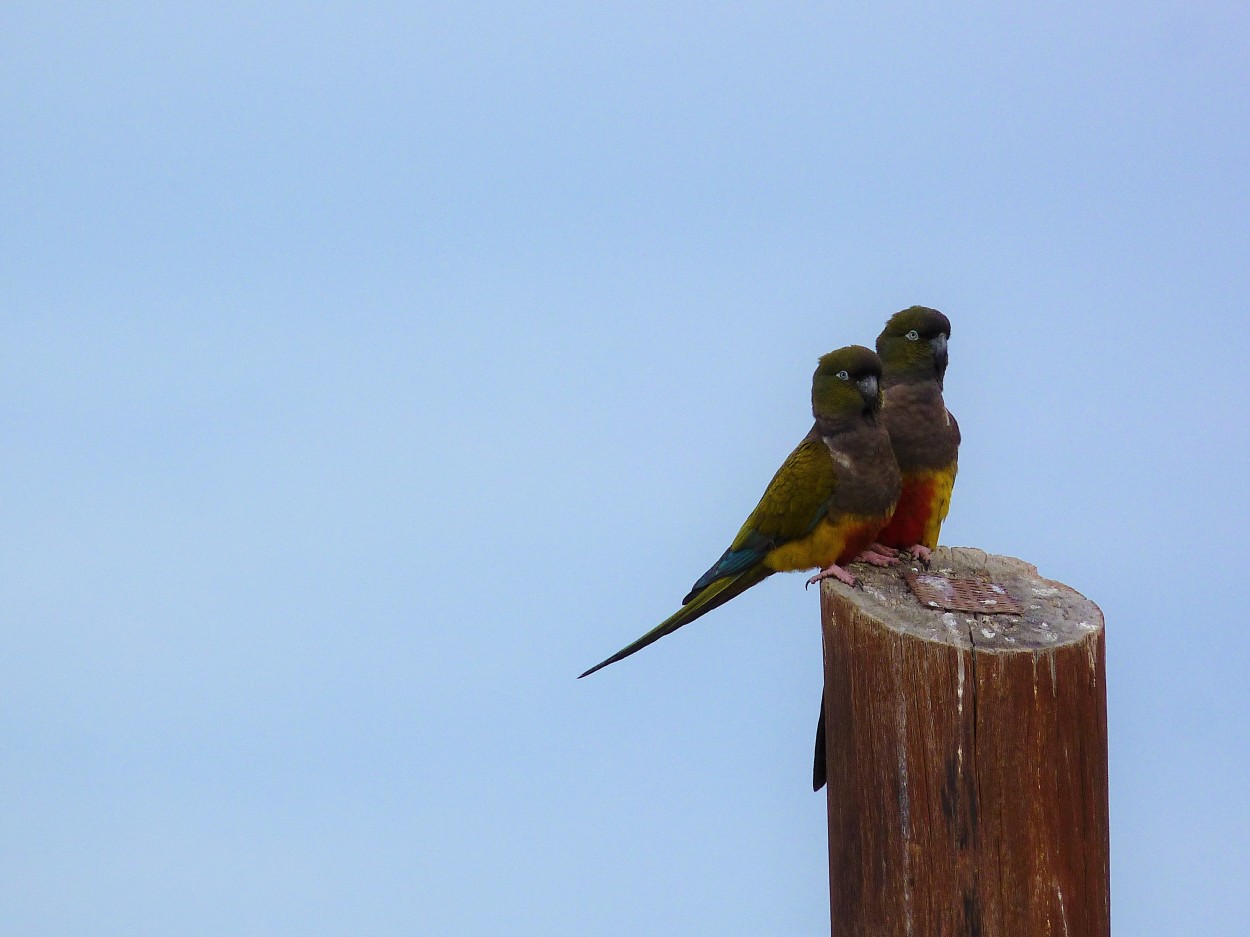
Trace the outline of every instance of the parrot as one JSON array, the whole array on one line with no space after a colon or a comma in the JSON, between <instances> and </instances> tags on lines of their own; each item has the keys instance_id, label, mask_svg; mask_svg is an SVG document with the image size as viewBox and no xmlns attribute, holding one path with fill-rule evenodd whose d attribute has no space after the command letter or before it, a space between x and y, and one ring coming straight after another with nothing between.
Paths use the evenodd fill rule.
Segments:
<instances>
[{"instance_id":1,"label":"parrot","mask_svg":"<svg viewBox=\"0 0 1250 937\"><path fill-rule=\"evenodd\" d=\"M580 675L579 679L631 655L726 602L777 572L819 568L807 585L832 577L853 586L855 578L841 567L870 545L891 515L901 490L901 479L886 430L880 423L882 364L877 354L862 346L846 346L820 357L811 385L814 425L773 476L761 499L724 553L694 584L677 611L643 636Z\"/></svg>"},{"instance_id":2,"label":"parrot","mask_svg":"<svg viewBox=\"0 0 1250 937\"><path fill-rule=\"evenodd\" d=\"M875 343L883 365L883 403L880 420L888 432L902 478L902 489L895 510L868 550L858 558L881 564L896 562L900 549L926 565L938 541L940 528L948 513L956 472L961 430L943 400L943 384L948 361L949 320L941 311L914 305L891 316ZM819 791L826 782L825 727L823 699L817 728L813 774L813 791Z\"/></svg>"}]
</instances>

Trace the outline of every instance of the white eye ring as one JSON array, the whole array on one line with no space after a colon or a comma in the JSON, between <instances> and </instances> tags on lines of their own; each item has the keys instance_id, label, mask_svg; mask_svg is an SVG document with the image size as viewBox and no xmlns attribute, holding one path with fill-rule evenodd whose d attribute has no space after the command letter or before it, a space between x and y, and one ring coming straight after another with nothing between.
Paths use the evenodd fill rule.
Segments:
<instances>
[{"instance_id":1,"label":"white eye ring","mask_svg":"<svg viewBox=\"0 0 1250 937\"><path fill-rule=\"evenodd\" d=\"M840 370L835 376L839 379L845 381L849 381L849 373L845 370Z\"/></svg>"},{"instance_id":2,"label":"white eye ring","mask_svg":"<svg viewBox=\"0 0 1250 937\"><path fill-rule=\"evenodd\" d=\"M919 341L919 335L918 331L913 329L904 335L908 340L913 341Z\"/></svg>"}]
</instances>

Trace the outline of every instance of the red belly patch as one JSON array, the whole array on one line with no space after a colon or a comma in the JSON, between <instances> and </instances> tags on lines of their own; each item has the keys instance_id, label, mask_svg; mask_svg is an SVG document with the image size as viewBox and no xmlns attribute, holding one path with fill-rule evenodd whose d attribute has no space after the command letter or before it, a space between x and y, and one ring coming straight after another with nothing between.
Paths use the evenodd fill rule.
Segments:
<instances>
[{"instance_id":1,"label":"red belly patch","mask_svg":"<svg viewBox=\"0 0 1250 937\"><path fill-rule=\"evenodd\" d=\"M924 533L934 513L937 479L930 477L904 479L899 499L893 516L888 524L881 530L876 539L884 545L899 548L905 548L920 543L931 548L936 544L923 544Z\"/></svg>"},{"instance_id":2,"label":"red belly patch","mask_svg":"<svg viewBox=\"0 0 1250 937\"><path fill-rule=\"evenodd\" d=\"M835 562L841 565L849 562L877 539L878 528L876 524L866 523L857 526L847 531L845 546L842 552L837 558Z\"/></svg>"}]
</instances>

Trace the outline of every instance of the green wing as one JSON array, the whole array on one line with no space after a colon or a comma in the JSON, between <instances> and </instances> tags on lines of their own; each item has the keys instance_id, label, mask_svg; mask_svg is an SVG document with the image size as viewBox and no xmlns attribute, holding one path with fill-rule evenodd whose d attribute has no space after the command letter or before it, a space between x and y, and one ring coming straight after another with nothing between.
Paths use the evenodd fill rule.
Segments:
<instances>
[{"instance_id":1,"label":"green wing","mask_svg":"<svg viewBox=\"0 0 1250 937\"><path fill-rule=\"evenodd\" d=\"M836 480L832 457L824 442L813 434L803 440L787 458L768 485L759 503L745 522L730 546L717 562L697 581L682 603L688 603L704 588L717 579L740 572L761 561L774 547L809 534L825 515L832 501Z\"/></svg>"},{"instance_id":2,"label":"green wing","mask_svg":"<svg viewBox=\"0 0 1250 937\"><path fill-rule=\"evenodd\" d=\"M813 435L807 438L792 452L772 479L758 505L748 518L729 549L700 579L684 600L679 610L637 640L583 673L583 677L626 657L726 602L771 575L772 570L760 562L775 546L806 535L816 526L827 511L834 492L835 474L831 456L823 441Z\"/></svg>"}]
</instances>

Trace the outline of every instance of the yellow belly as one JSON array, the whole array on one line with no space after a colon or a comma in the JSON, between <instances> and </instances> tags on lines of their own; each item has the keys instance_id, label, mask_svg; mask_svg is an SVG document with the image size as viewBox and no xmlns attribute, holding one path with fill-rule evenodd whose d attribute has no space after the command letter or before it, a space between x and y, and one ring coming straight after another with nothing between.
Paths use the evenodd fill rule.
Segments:
<instances>
[{"instance_id":1,"label":"yellow belly","mask_svg":"<svg viewBox=\"0 0 1250 937\"><path fill-rule=\"evenodd\" d=\"M951 468L937 473L935 479L936 485L934 495L933 510L926 526L924 544L932 549L936 548L941 527L949 511L956 471L953 465Z\"/></svg>"},{"instance_id":2,"label":"yellow belly","mask_svg":"<svg viewBox=\"0 0 1250 937\"><path fill-rule=\"evenodd\" d=\"M824 518L808 536L775 548L765 556L764 565L777 572L816 568L824 568L834 563L845 563L871 544L882 525L882 518L859 515L849 515L834 519Z\"/></svg>"}]
</instances>

